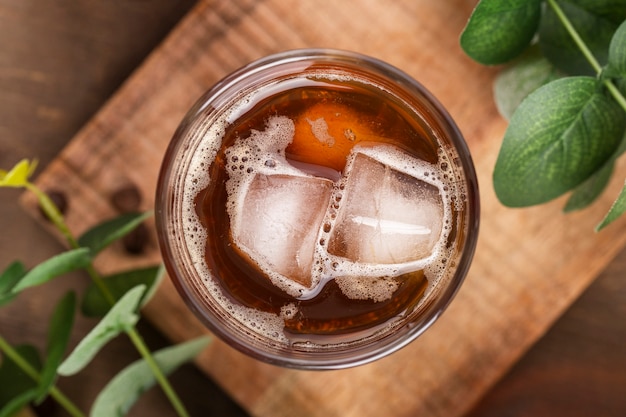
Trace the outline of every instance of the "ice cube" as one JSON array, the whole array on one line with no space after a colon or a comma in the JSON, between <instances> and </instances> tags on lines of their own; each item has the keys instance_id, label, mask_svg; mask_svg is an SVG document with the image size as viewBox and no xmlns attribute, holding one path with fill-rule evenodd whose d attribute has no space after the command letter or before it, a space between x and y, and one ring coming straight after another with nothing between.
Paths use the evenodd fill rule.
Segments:
<instances>
[{"instance_id":1,"label":"ice cube","mask_svg":"<svg viewBox=\"0 0 626 417\"><path fill-rule=\"evenodd\" d=\"M244 246L249 256L271 272L279 274L308 288L311 286L311 270L317 237L328 203L333 183L327 179L301 176L256 174L249 187L241 208L242 210L238 227L233 229L235 241Z\"/></svg>"},{"instance_id":2,"label":"ice cube","mask_svg":"<svg viewBox=\"0 0 626 417\"><path fill-rule=\"evenodd\" d=\"M328 249L331 254L349 259L356 262L380 264L394 264L415 261L428 257L431 253L441 234L443 225L443 203L438 188L432 185L383 164L366 155L357 153L349 173L334 229L331 234Z\"/></svg>"}]
</instances>

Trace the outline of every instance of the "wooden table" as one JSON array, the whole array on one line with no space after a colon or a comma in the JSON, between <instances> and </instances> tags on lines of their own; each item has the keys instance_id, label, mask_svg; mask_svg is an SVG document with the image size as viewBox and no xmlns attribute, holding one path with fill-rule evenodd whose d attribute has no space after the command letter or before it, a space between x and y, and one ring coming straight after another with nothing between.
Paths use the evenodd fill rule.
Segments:
<instances>
[{"instance_id":1,"label":"wooden table","mask_svg":"<svg viewBox=\"0 0 626 417\"><path fill-rule=\"evenodd\" d=\"M190 0L173 3L165 0L147 2L68 0L54 2L0 0L0 160L0 167L7 168L21 158L36 156L43 167L48 165L75 134L89 120L194 3ZM626 251L622 251L598 278L549 330L482 399L468 415L473 417L484 416L624 415L626 408L623 392L626 385L626 282ZM30 266L60 250L61 246L17 205L18 193L10 190L0 190L0 269L14 259L21 259ZM47 300L67 289L84 287L82 274L72 274L51 291L32 291L17 302L0 310L0 334L15 344L27 342L41 346L45 344L46 323L52 305ZM121 339L106 349L98 360L79 376L60 380L60 386L86 408L104 382L137 354L128 343ZM246 415L245 411L235 405L208 377L189 365L176 375L175 383L184 396L193 415ZM136 415L171 415L164 399L158 390L153 390L137 409ZM144 322L141 328L154 348L167 342L151 325ZM80 320L73 341L77 341L94 323L88 320ZM50 415L62 415L53 410Z\"/></svg>"}]
</instances>

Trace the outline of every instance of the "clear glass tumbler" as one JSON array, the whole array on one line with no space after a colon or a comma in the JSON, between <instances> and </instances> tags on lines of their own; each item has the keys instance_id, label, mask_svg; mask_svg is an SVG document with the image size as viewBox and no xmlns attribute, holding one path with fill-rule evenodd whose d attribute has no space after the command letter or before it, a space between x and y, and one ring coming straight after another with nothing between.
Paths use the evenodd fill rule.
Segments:
<instances>
[{"instance_id":1,"label":"clear glass tumbler","mask_svg":"<svg viewBox=\"0 0 626 417\"><path fill-rule=\"evenodd\" d=\"M423 333L447 307L465 278L475 250L479 221L479 193L474 168L466 143L449 114L422 85L398 69L376 59L351 52L323 49L286 51L258 60L232 73L206 92L187 114L174 135L163 162L156 197L156 218L160 245L168 273L185 302L207 327L230 345L255 358L277 365L305 369L337 369L366 363L396 351Z\"/></svg>"}]
</instances>

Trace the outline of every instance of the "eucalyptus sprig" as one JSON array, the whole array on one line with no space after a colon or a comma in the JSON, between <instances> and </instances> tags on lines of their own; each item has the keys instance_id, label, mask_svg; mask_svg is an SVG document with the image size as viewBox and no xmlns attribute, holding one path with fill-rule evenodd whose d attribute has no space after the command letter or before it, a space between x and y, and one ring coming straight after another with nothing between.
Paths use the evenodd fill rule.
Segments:
<instances>
[{"instance_id":1,"label":"eucalyptus sprig","mask_svg":"<svg viewBox=\"0 0 626 417\"><path fill-rule=\"evenodd\" d=\"M626 148L626 98L626 0L479 0L460 38L461 46L470 57L485 65L507 64L495 82L494 93L498 109L509 122L493 173L493 182L497 197L505 206L522 207L545 203L572 190L564 211L583 209L595 201L605 188L613 174L615 162ZM596 229L600 230L626 212L626 185Z\"/></svg>"},{"instance_id":2,"label":"eucalyptus sprig","mask_svg":"<svg viewBox=\"0 0 626 417\"><path fill-rule=\"evenodd\" d=\"M45 360L41 360L39 352L30 345L11 346L0 334L0 352L4 353L4 359L0 364L0 417L10 416L29 403L40 403L49 395L55 400L73 417L81 417L86 415L55 386L57 377L72 375L82 370L97 354L104 345L122 333L127 335L143 358L124 369L101 391L89 413L93 417L109 417L113 415L124 415L144 391L156 383L160 385L179 417L186 417L188 413L166 377L183 363L195 357L208 343L208 338L202 337L187 343L167 348L152 354L134 325L140 320L140 308L148 302L163 276L163 268L159 266L120 272L108 277L101 277L92 265L100 251L137 228L151 213L125 214L95 226L78 238L74 237L60 211L48 196L30 180L36 168L37 163L24 160L8 171L0 170L0 187L24 188L35 194L42 210L66 239L69 249L37 265L29 270L19 261L12 263L0 275L0 307L11 302L20 294L32 287L45 284L71 271L85 269L92 281L81 302L81 310L86 316L101 317L100 322L80 341L71 354L64 358L71 333L77 302L75 293L70 292L59 302L51 319Z\"/></svg>"}]
</instances>

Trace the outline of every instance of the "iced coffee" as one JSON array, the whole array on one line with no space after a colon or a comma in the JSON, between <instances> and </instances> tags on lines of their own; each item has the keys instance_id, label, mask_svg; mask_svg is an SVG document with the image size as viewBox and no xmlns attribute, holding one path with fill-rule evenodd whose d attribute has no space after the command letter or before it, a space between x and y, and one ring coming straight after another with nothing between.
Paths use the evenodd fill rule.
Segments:
<instances>
[{"instance_id":1,"label":"iced coffee","mask_svg":"<svg viewBox=\"0 0 626 417\"><path fill-rule=\"evenodd\" d=\"M157 223L166 267L182 296L207 326L234 347L257 358L280 365L313 369L338 368L367 362L396 350L423 332L444 309L462 282L474 251L478 221L478 197L474 170L464 141L446 112L419 84L401 72L375 59L341 51L305 50L284 53L255 62L223 80L197 103L178 129L164 161L157 196Z\"/></svg>"}]
</instances>

